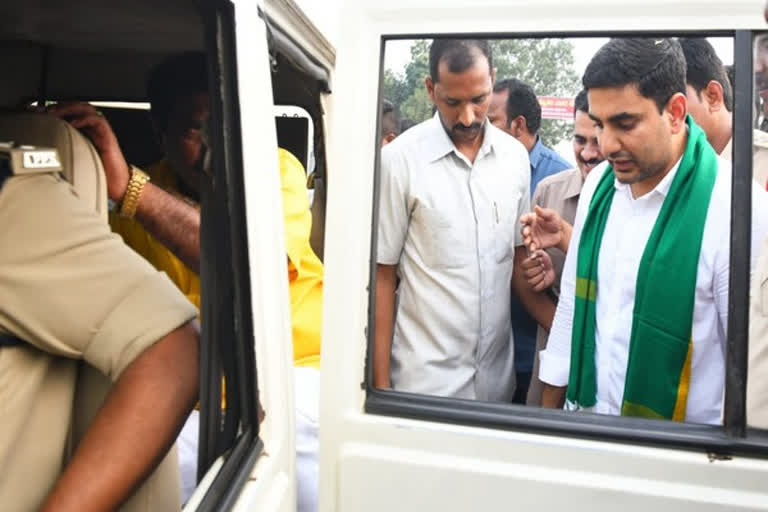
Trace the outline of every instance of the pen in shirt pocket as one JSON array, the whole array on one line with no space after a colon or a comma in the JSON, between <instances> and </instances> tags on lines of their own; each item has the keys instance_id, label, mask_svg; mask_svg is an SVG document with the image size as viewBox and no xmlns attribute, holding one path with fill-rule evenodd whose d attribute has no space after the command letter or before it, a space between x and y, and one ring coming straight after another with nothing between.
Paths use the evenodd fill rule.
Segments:
<instances>
[{"instance_id":1,"label":"pen in shirt pocket","mask_svg":"<svg viewBox=\"0 0 768 512\"><path fill-rule=\"evenodd\" d=\"M499 224L499 218L497 204L495 201L493 203L495 219L496 220L496 224Z\"/></svg>"}]
</instances>

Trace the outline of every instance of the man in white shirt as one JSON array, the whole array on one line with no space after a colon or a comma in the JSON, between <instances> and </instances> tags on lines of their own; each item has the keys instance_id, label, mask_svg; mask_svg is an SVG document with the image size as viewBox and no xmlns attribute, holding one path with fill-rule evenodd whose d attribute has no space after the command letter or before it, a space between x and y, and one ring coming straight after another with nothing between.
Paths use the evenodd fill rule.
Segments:
<instances>
[{"instance_id":1,"label":"man in white shirt","mask_svg":"<svg viewBox=\"0 0 768 512\"><path fill-rule=\"evenodd\" d=\"M704 38L680 38L680 43L686 59L686 67L687 97L689 112L697 124L704 130L713 149L723 158L732 161L732 113L733 97L732 86L722 63L711 44ZM768 133L755 129L753 133L753 179L764 189L768 180ZM757 83L760 83L762 73L757 73Z\"/></svg>"},{"instance_id":2,"label":"man in white shirt","mask_svg":"<svg viewBox=\"0 0 768 512\"><path fill-rule=\"evenodd\" d=\"M518 217L529 209L529 163L526 149L517 141L488 123L487 116L494 80L491 51L486 40L435 39L430 50L430 76L426 78L426 90L438 110L435 116L402 134L382 150L381 163L375 310L374 383L376 387L460 398L501 401L511 401L515 388L510 307L511 284L537 319L543 323L547 307L555 308L544 296L531 291L519 270L526 255L517 227Z\"/></svg>"},{"instance_id":3,"label":"man in white shirt","mask_svg":"<svg viewBox=\"0 0 768 512\"><path fill-rule=\"evenodd\" d=\"M561 285L561 294L547 349L541 353L540 379L544 382L542 405L576 410L713 424L720 423L723 396L728 294L730 221L730 163L716 156L701 129L687 115L685 60L679 43L671 39L613 39L596 53L583 76L583 85L588 90L590 115L598 125L601 149L610 164L597 167L587 178L581 194ZM761 240L767 231L766 202L755 187L753 237Z\"/></svg>"}]
</instances>

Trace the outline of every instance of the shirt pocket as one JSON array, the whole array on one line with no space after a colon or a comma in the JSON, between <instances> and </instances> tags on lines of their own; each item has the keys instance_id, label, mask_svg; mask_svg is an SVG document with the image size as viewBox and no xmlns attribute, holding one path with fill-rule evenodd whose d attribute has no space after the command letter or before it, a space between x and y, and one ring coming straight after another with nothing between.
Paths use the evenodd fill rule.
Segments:
<instances>
[{"instance_id":1,"label":"shirt pocket","mask_svg":"<svg viewBox=\"0 0 768 512\"><path fill-rule=\"evenodd\" d=\"M514 252L516 230L519 229L516 216L519 199L519 193L516 193L504 200L498 200L492 204L494 218L492 219L495 224L494 237L494 242L495 258L497 262L505 261L511 258Z\"/></svg>"},{"instance_id":2,"label":"shirt pocket","mask_svg":"<svg viewBox=\"0 0 768 512\"><path fill-rule=\"evenodd\" d=\"M469 247L475 246L473 241L463 239L461 226L454 225L447 216L435 208L422 205L414 211L414 224L419 252L425 264L431 268L458 268L464 266L468 263Z\"/></svg>"}]
</instances>

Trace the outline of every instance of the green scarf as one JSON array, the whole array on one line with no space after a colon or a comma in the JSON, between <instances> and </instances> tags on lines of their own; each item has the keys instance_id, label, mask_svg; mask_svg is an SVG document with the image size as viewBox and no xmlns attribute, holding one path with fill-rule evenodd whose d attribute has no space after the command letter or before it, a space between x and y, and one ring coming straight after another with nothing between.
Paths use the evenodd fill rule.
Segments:
<instances>
[{"instance_id":1,"label":"green scarf","mask_svg":"<svg viewBox=\"0 0 768 512\"><path fill-rule=\"evenodd\" d=\"M680 164L648 240L639 265L625 385L621 415L684 421L690 374L693 314L698 263L705 221L718 167L716 154L707 142L704 132L687 116L688 141ZM587 408L596 405L595 329L598 264L601 242L615 190L613 169L610 165L602 176L591 201L582 230L578 251L571 353L570 374L566 397L570 408Z\"/></svg>"}]
</instances>

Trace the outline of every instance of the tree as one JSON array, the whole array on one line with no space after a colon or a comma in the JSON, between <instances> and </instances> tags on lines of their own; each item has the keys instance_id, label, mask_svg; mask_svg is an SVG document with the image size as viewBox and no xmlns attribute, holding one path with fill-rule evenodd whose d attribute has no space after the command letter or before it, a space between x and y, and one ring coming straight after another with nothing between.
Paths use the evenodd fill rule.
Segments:
<instances>
[{"instance_id":1,"label":"tree","mask_svg":"<svg viewBox=\"0 0 768 512\"><path fill-rule=\"evenodd\" d=\"M490 41L498 80L506 78L517 78L530 85L539 96L559 96L574 97L580 88L579 79L574 69L573 46L569 41L558 39L508 39ZM399 106L402 117L407 117L419 123L432 115L432 105L425 90L424 79L429 73L429 54L430 40L415 40L410 50L411 59L401 76L390 70L385 70L384 85L384 97ZM539 134L547 145L554 145L570 137L572 125L563 121L543 120Z\"/></svg>"},{"instance_id":2,"label":"tree","mask_svg":"<svg viewBox=\"0 0 768 512\"><path fill-rule=\"evenodd\" d=\"M551 96L574 97L580 89L580 81L574 69L573 47L570 42L560 39L508 39L491 41L494 63L497 70L496 79L500 80L508 78L515 78L531 86L538 96ZM545 144L554 145L571 137L572 125L567 122L544 119L538 132Z\"/></svg>"}]
</instances>

